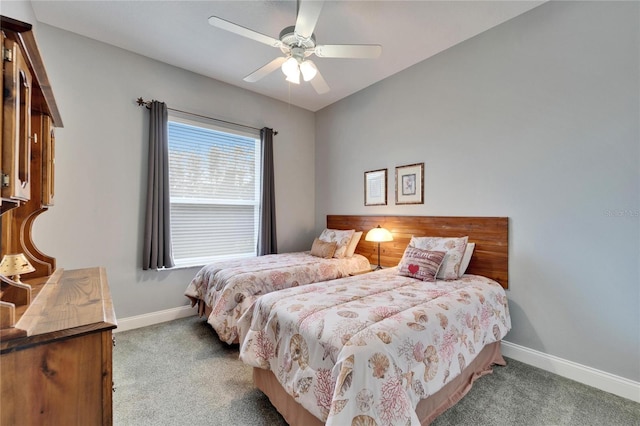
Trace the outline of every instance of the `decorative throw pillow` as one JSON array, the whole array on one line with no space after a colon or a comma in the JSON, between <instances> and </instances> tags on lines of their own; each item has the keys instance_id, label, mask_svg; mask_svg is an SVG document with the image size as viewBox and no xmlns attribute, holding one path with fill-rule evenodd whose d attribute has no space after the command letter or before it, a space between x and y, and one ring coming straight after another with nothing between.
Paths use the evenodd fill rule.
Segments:
<instances>
[{"instance_id":1,"label":"decorative throw pillow","mask_svg":"<svg viewBox=\"0 0 640 426\"><path fill-rule=\"evenodd\" d=\"M443 251L430 251L412 247L407 247L398 268L398 274L401 275L419 279L423 281L434 282L439 269L444 259L446 253Z\"/></svg>"},{"instance_id":2,"label":"decorative throw pillow","mask_svg":"<svg viewBox=\"0 0 640 426\"><path fill-rule=\"evenodd\" d=\"M425 250L436 251L445 251L446 255L437 276L438 279L452 280L458 278L463 255L468 241L468 236L458 238L448 237L418 237L412 236L409 246Z\"/></svg>"},{"instance_id":3,"label":"decorative throw pillow","mask_svg":"<svg viewBox=\"0 0 640 426\"><path fill-rule=\"evenodd\" d=\"M344 258L346 253L347 247L355 231L356 230L345 230L325 229L318 238L321 240L327 242L337 242L337 247L333 257L338 258Z\"/></svg>"},{"instance_id":4,"label":"decorative throw pillow","mask_svg":"<svg viewBox=\"0 0 640 426\"><path fill-rule=\"evenodd\" d=\"M333 258L337 245L335 242L326 242L319 240L321 239L316 238L313 243L311 250L311 255L318 257L330 259L329 258Z\"/></svg>"},{"instance_id":5,"label":"decorative throw pillow","mask_svg":"<svg viewBox=\"0 0 640 426\"><path fill-rule=\"evenodd\" d=\"M355 250L361 237L363 233L364 232L360 231L358 232L354 232L354 233L347 247L346 254L345 252L345 257L349 258L353 256L355 252Z\"/></svg>"},{"instance_id":6,"label":"decorative throw pillow","mask_svg":"<svg viewBox=\"0 0 640 426\"><path fill-rule=\"evenodd\" d=\"M459 277L461 277L465 272L469 264L475 247L475 243L468 243L466 246L461 263L459 271Z\"/></svg>"}]
</instances>

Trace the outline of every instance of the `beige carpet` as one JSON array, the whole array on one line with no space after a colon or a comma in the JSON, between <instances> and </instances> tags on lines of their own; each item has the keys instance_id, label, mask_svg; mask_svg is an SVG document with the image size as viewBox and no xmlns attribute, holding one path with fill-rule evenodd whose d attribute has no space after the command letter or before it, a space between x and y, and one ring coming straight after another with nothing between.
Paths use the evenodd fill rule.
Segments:
<instances>
[{"instance_id":1,"label":"beige carpet","mask_svg":"<svg viewBox=\"0 0 640 426\"><path fill-rule=\"evenodd\" d=\"M286 424L264 395L253 386L250 368L238 360L238 348L221 343L211 328L202 318L190 317L161 324L116 334L116 345L114 349L114 424L119 426L180 425L282 425ZM435 420L432 426L465 425L507 426L520 425L631 426L640 425L640 404L563 378L508 358L507 367L494 367L494 373L480 379L462 401Z\"/></svg>"}]
</instances>

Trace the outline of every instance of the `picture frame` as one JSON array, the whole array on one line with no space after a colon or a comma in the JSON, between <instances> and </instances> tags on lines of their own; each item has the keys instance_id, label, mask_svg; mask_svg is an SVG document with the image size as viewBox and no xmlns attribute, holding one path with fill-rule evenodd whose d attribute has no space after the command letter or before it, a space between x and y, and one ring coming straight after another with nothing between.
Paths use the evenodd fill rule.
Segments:
<instances>
[{"instance_id":1,"label":"picture frame","mask_svg":"<svg viewBox=\"0 0 640 426\"><path fill-rule=\"evenodd\" d=\"M406 165L396 167L396 187L395 191L396 197L396 205L411 204L424 204L424 163L418 163L414 164Z\"/></svg>"},{"instance_id":2,"label":"picture frame","mask_svg":"<svg viewBox=\"0 0 640 426\"><path fill-rule=\"evenodd\" d=\"M368 206L387 205L387 168L364 172L364 205Z\"/></svg>"}]
</instances>

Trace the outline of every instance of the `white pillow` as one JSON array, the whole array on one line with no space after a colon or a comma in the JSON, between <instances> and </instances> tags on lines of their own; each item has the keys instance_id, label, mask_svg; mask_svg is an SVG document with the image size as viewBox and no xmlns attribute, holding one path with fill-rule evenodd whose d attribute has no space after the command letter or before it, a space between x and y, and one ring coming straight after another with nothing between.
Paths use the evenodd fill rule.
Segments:
<instances>
[{"instance_id":1,"label":"white pillow","mask_svg":"<svg viewBox=\"0 0 640 426\"><path fill-rule=\"evenodd\" d=\"M347 247L346 254L345 252L345 257L349 258L353 256L358 243L363 233L364 232L360 231L358 232L354 232L354 233Z\"/></svg>"},{"instance_id":2,"label":"white pillow","mask_svg":"<svg viewBox=\"0 0 640 426\"><path fill-rule=\"evenodd\" d=\"M461 277L465 272L469 264L475 247L475 243L467 243L462 259L459 271L459 277Z\"/></svg>"},{"instance_id":3,"label":"white pillow","mask_svg":"<svg viewBox=\"0 0 640 426\"><path fill-rule=\"evenodd\" d=\"M431 251L445 251L446 255L436 277L440 279L451 280L459 278L460 267L465 249L468 241L468 236L458 238L448 237L418 237L412 236L409 246Z\"/></svg>"},{"instance_id":4,"label":"white pillow","mask_svg":"<svg viewBox=\"0 0 640 426\"><path fill-rule=\"evenodd\" d=\"M325 242L336 242L337 246L336 250L333 256L335 258L341 258L345 257L347 247L352 237L356 230L347 230L325 229L318 238Z\"/></svg>"}]
</instances>

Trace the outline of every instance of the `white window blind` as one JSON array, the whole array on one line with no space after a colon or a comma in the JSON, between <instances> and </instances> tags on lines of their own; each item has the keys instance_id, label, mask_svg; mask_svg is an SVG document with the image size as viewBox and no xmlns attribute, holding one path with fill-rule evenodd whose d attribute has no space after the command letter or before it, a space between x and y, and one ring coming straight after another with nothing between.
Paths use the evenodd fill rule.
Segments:
<instances>
[{"instance_id":1,"label":"white window blind","mask_svg":"<svg viewBox=\"0 0 640 426\"><path fill-rule=\"evenodd\" d=\"M169 118L168 128L172 250L175 266L195 266L226 258L256 256L260 206L260 145L259 136L221 128L212 123L191 120L171 114Z\"/></svg>"}]
</instances>

